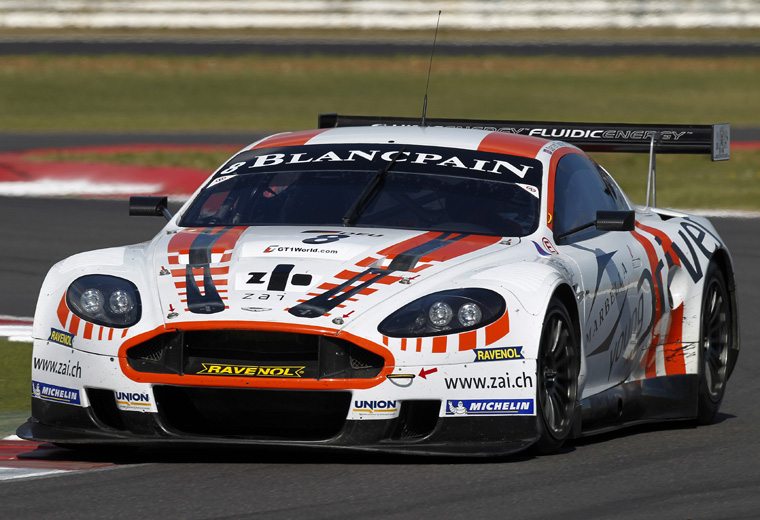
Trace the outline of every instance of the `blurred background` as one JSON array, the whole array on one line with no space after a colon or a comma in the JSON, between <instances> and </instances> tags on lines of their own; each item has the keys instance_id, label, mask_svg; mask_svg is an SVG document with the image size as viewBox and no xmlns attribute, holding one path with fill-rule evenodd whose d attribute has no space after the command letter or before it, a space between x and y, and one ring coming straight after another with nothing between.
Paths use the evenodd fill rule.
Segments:
<instances>
[{"instance_id":1,"label":"blurred background","mask_svg":"<svg viewBox=\"0 0 760 520\"><path fill-rule=\"evenodd\" d=\"M760 97L755 93L760 77L760 0L543 0L447 0L436 2L409 0L252 0L1 0L0 5L0 152L13 152L0 160L0 195L113 197L160 191L181 199L238 147L271 132L314 128L319 112L400 116L420 115L438 14L442 10L429 90L428 117L698 124L731 122L735 147L732 162L712 165L700 158L664 157L660 202L669 207L760 211L755 141L760 140ZM646 157L607 156L599 160L611 170L635 202L643 201ZM677 170L689 169L692 183L685 187ZM193 179L177 186L177 178Z\"/></svg>"}]
</instances>

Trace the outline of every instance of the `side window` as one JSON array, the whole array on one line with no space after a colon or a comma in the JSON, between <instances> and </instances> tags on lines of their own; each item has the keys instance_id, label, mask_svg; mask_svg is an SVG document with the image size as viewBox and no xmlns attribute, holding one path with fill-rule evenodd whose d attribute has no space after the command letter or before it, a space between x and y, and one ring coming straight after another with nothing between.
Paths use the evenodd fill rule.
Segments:
<instances>
[{"instance_id":1,"label":"side window","mask_svg":"<svg viewBox=\"0 0 760 520\"><path fill-rule=\"evenodd\" d=\"M607 171L603 167L598 164L595 164L596 168L607 188L609 194L614 200L617 207L616 209L623 210L627 210L631 209L626 197Z\"/></svg>"},{"instance_id":2,"label":"side window","mask_svg":"<svg viewBox=\"0 0 760 520\"><path fill-rule=\"evenodd\" d=\"M627 209L627 203L612 181L604 176L595 163L585 156L577 154L569 154L561 158L557 166L555 177L554 208L554 235L559 235L575 228L595 221L597 210L610 210Z\"/></svg>"}]
</instances>

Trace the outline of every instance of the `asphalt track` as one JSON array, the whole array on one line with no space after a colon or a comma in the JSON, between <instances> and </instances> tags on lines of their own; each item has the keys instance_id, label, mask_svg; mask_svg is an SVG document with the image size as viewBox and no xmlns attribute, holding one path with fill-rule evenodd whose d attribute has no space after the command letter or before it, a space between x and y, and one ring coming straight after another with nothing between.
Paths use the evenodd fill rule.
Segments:
<instances>
[{"instance_id":1,"label":"asphalt track","mask_svg":"<svg viewBox=\"0 0 760 520\"><path fill-rule=\"evenodd\" d=\"M758 285L760 219L714 219L733 253L738 276L740 307L742 311L742 351L716 424L699 428L687 423L643 426L572 442L560 453L550 456L521 456L491 460L458 460L393 457L363 454L194 449L110 453L84 462L118 462L116 466L35 478L0 482L0 516L5 519L55 517L59 519L120 518L278 518L420 519L424 518L613 519L689 518L693 519L756 518L760 507L760 413L756 404L754 369L760 362L756 338L760 337ZM78 251L146 240L162 226L163 219L128 217L126 201L0 198L2 295L0 314L30 316L46 269L56 261Z\"/></svg>"},{"instance_id":2,"label":"asphalt track","mask_svg":"<svg viewBox=\"0 0 760 520\"><path fill-rule=\"evenodd\" d=\"M400 38L370 40L364 37L335 39L323 38L319 39L292 37L287 38L205 37L184 38L180 36L122 36L118 35L91 37L85 35L0 38L0 55L23 54L77 54L96 55L119 54L172 55L231 55L254 54L316 55L338 56L358 54L380 56L407 55L430 55L432 36L430 41ZM607 56L660 55L683 57L706 56L756 56L760 50L760 43L753 41L684 41L662 39L650 41L519 41L514 42L492 41L479 41L437 42L435 50L437 55L458 56L481 55L532 56L547 55L603 57Z\"/></svg>"}]
</instances>

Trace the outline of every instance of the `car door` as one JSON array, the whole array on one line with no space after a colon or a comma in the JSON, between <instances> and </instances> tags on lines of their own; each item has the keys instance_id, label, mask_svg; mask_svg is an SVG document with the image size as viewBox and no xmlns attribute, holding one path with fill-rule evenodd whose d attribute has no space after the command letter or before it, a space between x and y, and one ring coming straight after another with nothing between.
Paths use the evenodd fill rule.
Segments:
<instances>
[{"instance_id":1,"label":"car door","mask_svg":"<svg viewBox=\"0 0 760 520\"><path fill-rule=\"evenodd\" d=\"M630 231L598 231L592 226L576 232L572 231L584 225L594 223L598 210L630 210L628 201L606 172L583 154L571 153L562 157L557 164L554 174L553 236L559 254L566 255L575 269L576 291L580 312L581 342L586 361L586 376L583 396L592 395L622 382L635 370L648 343L647 323L651 314L651 298L647 295L651 288L651 277L647 278L642 258L646 258L644 249Z\"/></svg>"}]
</instances>

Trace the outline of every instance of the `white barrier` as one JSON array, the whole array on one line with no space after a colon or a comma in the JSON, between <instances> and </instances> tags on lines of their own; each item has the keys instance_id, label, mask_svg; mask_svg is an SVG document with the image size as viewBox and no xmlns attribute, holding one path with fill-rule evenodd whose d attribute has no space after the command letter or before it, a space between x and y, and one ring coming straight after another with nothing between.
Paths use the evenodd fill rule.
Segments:
<instances>
[{"instance_id":1,"label":"white barrier","mask_svg":"<svg viewBox=\"0 0 760 520\"><path fill-rule=\"evenodd\" d=\"M428 29L435 24L438 9L442 9L441 27L453 29L486 30L517 29L662 28L760 28L760 0L510 0L447 0L437 1L403 0L209 0L0 0L0 28L121 28L176 29L199 28L229 29L246 28L339 28L372 29Z\"/></svg>"}]
</instances>

